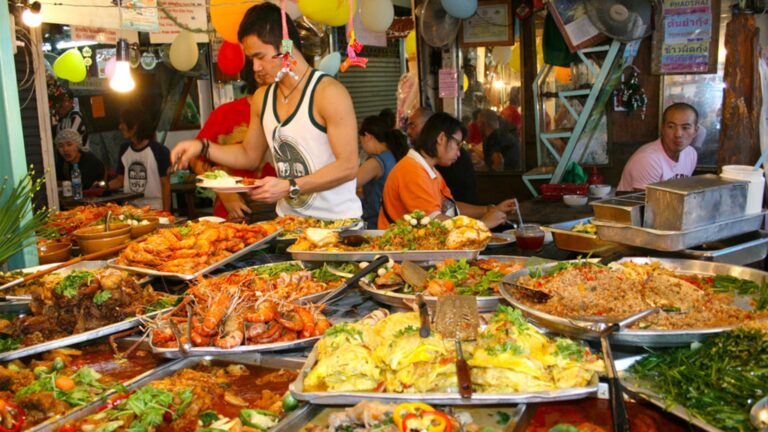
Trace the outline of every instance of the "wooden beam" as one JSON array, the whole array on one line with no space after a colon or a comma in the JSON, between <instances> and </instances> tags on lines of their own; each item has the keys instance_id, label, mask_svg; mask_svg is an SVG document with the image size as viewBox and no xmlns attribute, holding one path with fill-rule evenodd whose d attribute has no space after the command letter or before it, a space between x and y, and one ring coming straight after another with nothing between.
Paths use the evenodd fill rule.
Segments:
<instances>
[{"instance_id":1,"label":"wooden beam","mask_svg":"<svg viewBox=\"0 0 768 432\"><path fill-rule=\"evenodd\" d=\"M759 116L762 106L762 97L758 67L759 51L759 29L756 24L754 15L750 13L733 13L732 18L726 26L725 43L726 55L724 78L725 85L723 102L720 141L717 157L718 166L733 164L752 165L760 155L758 135Z\"/></svg>"}]
</instances>

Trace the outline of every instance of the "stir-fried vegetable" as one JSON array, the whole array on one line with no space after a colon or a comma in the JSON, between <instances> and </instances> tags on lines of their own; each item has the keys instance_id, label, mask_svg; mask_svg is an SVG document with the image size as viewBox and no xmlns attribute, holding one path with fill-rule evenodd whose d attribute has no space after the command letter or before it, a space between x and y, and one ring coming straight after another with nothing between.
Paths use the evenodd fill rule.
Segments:
<instances>
[{"instance_id":1,"label":"stir-fried vegetable","mask_svg":"<svg viewBox=\"0 0 768 432\"><path fill-rule=\"evenodd\" d=\"M84 284L88 284L93 277L93 273L89 271L79 270L75 270L66 276L52 288L58 294L67 297L72 297L76 295L80 287Z\"/></svg>"},{"instance_id":2,"label":"stir-fried vegetable","mask_svg":"<svg viewBox=\"0 0 768 432\"><path fill-rule=\"evenodd\" d=\"M750 426L749 414L752 404L768 393L768 339L764 333L756 330L737 329L731 332L720 334L690 348L680 348L651 354L636 363L630 370L633 375L649 384L654 391L670 401L682 405L696 416L725 431L746 431L755 430Z\"/></svg>"}]
</instances>

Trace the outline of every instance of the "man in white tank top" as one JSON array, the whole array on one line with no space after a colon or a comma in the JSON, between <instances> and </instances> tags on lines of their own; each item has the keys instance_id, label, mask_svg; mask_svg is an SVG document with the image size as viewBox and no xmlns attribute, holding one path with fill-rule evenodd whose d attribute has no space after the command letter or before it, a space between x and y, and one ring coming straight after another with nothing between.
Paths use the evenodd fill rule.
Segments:
<instances>
[{"instance_id":1,"label":"man in white tank top","mask_svg":"<svg viewBox=\"0 0 768 432\"><path fill-rule=\"evenodd\" d=\"M279 177L266 177L256 181L256 186L250 193L251 198L258 201L277 204L278 215L295 214L326 219L354 218L362 215L361 204L355 193L358 164L357 139L357 123L351 98L343 85L331 77L312 69L300 53L301 41L292 20L287 20L289 35L293 42L294 76L287 74L275 84L275 78L282 67L279 49L282 37L280 8L267 2L251 7L243 19L238 32L238 37L246 55L252 59L257 81L274 83L258 89L252 99L250 125L243 144L223 146L203 140L186 140L177 144L170 157L184 169L192 158L202 155L215 162L232 168L253 169L260 165L268 149L272 150L273 162Z\"/></svg>"}]
</instances>

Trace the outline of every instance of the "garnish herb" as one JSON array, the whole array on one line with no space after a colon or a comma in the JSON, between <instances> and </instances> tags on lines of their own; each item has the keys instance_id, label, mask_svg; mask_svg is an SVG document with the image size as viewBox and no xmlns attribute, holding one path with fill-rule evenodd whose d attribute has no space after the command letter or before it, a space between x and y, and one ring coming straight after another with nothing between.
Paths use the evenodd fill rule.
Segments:
<instances>
[{"instance_id":1,"label":"garnish herb","mask_svg":"<svg viewBox=\"0 0 768 432\"><path fill-rule=\"evenodd\" d=\"M94 304L99 305L103 304L105 302L110 298L112 297L112 292L108 290L101 290L95 294L93 300Z\"/></svg>"},{"instance_id":2,"label":"garnish herb","mask_svg":"<svg viewBox=\"0 0 768 432\"><path fill-rule=\"evenodd\" d=\"M346 334L354 339L363 340L363 335L361 331L352 327L347 323L341 323L333 326L325 332L324 336L329 337L339 335Z\"/></svg>"},{"instance_id":3,"label":"garnish herb","mask_svg":"<svg viewBox=\"0 0 768 432\"><path fill-rule=\"evenodd\" d=\"M290 273L303 270L304 268L300 264L288 262L287 263L283 263L253 267L251 271L257 274L264 275L269 277L273 277L278 276L282 273Z\"/></svg>"},{"instance_id":4,"label":"garnish herb","mask_svg":"<svg viewBox=\"0 0 768 432\"><path fill-rule=\"evenodd\" d=\"M418 333L419 329L418 327L411 325L409 325L397 331L394 335L394 337L400 337L405 335L414 334Z\"/></svg>"},{"instance_id":5,"label":"garnish herb","mask_svg":"<svg viewBox=\"0 0 768 432\"><path fill-rule=\"evenodd\" d=\"M66 276L53 287L53 290L58 294L67 297L72 297L76 295L80 287L85 284L85 285L89 284L93 276L92 272L80 270L75 270Z\"/></svg>"},{"instance_id":6,"label":"garnish herb","mask_svg":"<svg viewBox=\"0 0 768 432\"><path fill-rule=\"evenodd\" d=\"M508 322L514 325L519 332L525 332L529 330L529 325L527 321L520 311L509 306L499 305L491 320L493 323L504 322Z\"/></svg>"},{"instance_id":7,"label":"garnish herb","mask_svg":"<svg viewBox=\"0 0 768 432\"><path fill-rule=\"evenodd\" d=\"M568 339L562 338L557 338L555 346L555 354L563 358L571 360L582 361L584 354L584 348L578 343Z\"/></svg>"},{"instance_id":8,"label":"garnish herb","mask_svg":"<svg viewBox=\"0 0 768 432\"><path fill-rule=\"evenodd\" d=\"M513 342L508 340L502 343L495 344L485 348L486 351L489 355L494 356L506 353L513 355L520 355L524 354L524 350L522 346Z\"/></svg>"}]
</instances>

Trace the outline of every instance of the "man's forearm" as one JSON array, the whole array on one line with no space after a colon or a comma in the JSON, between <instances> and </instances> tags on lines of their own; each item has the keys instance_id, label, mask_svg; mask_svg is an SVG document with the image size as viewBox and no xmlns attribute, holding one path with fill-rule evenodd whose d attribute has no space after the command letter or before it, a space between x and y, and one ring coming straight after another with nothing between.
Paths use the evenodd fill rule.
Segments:
<instances>
[{"instance_id":1,"label":"man's forearm","mask_svg":"<svg viewBox=\"0 0 768 432\"><path fill-rule=\"evenodd\" d=\"M249 152L244 145L240 144L223 146L218 144L211 143L208 152L208 159L220 165L230 168L248 170L256 170L261 164L264 153L258 154L254 152Z\"/></svg>"},{"instance_id":2,"label":"man's forearm","mask_svg":"<svg viewBox=\"0 0 768 432\"><path fill-rule=\"evenodd\" d=\"M357 170L356 164L351 164L337 160L312 174L302 177L297 181L302 193L312 193L327 190L335 187L348 181L356 178Z\"/></svg>"}]
</instances>

